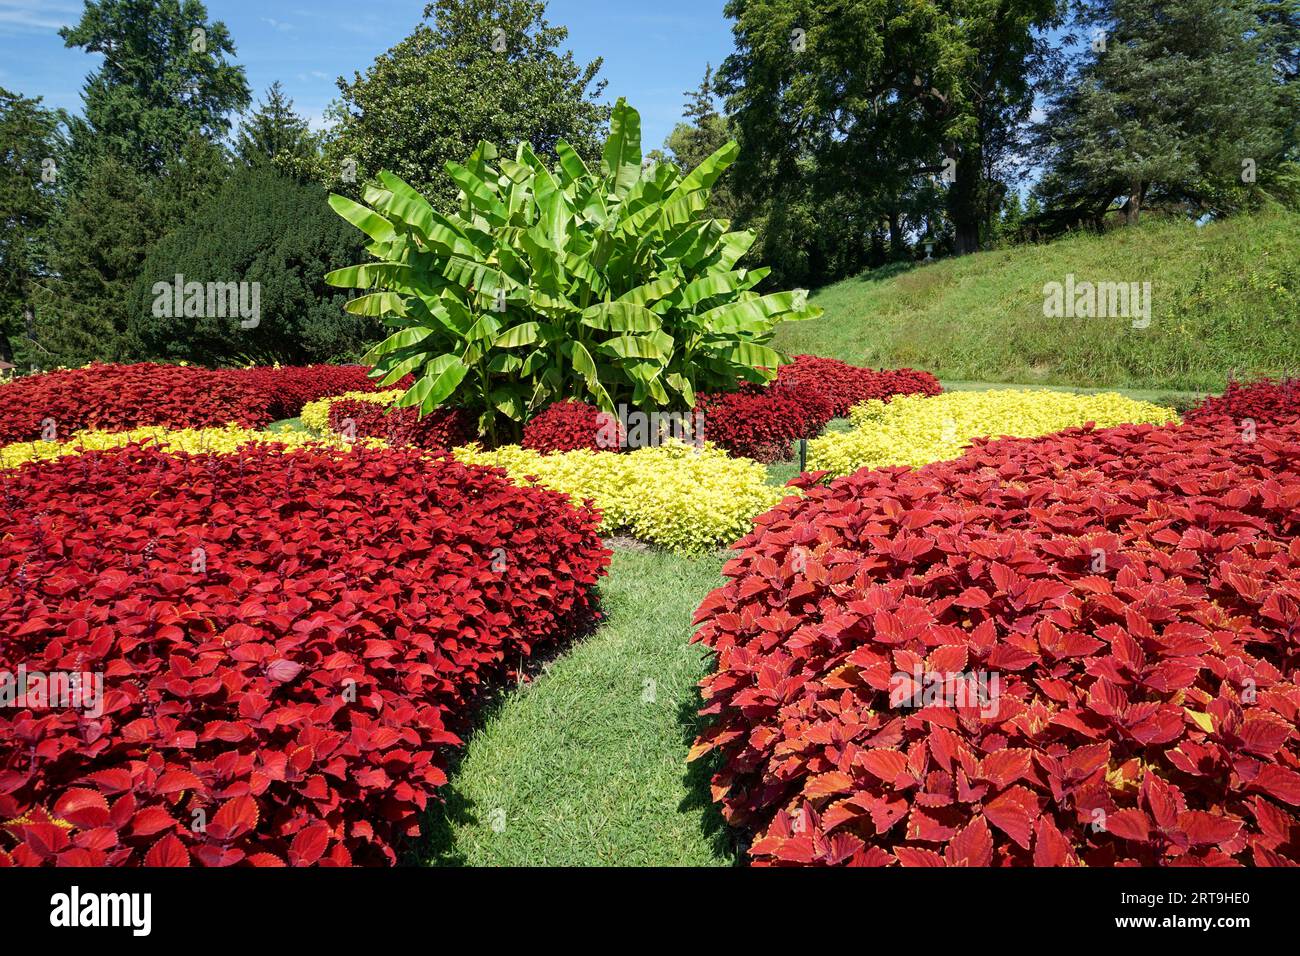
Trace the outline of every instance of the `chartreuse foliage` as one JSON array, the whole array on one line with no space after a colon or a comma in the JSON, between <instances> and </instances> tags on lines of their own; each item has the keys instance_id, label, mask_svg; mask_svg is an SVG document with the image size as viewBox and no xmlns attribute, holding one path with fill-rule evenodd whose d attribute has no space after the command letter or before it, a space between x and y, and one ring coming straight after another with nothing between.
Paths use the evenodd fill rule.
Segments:
<instances>
[{"instance_id":1,"label":"chartreuse foliage","mask_svg":"<svg viewBox=\"0 0 1300 956\"><path fill-rule=\"evenodd\" d=\"M681 554L697 554L728 545L750 531L755 518L795 491L768 485L764 466L748 460L733 458L710 444L698 449L670 439L659 446L642 448L622 455L583 449L546 455L514 445L485 451L474 444L455 449L455 457L463 462L504 468L514 482L535 484L568 494L575 505L589 499L602 516L600 531L604 534L622 532Z\"/></svg>"},{"instance_id":2,"label":"chartreuse foliage","mask_svg":"<svg viewBox=\"0 0 1300 956\"><path fill-rule=\"evenodd\" d=\"M401 390L387 390L389 391L371 392L350 391L336 396L327 396L304 405L300 417L303 427L315 434L321 434L329 431L329 418L331 405L336 402L349 399L376 403L382 405L391 404L405 393Z\"/></svg>"},{"instance_id":3,"label":"chartreuse foliage","mask_svg":"<svg viewBox=\"0 0 1300 956\"><path fill-rule=\"evenodd\" d=\"M808 443L809 470L827 470L839 476L862 468L895 465L921 465L959 457L975 437L1034 437L1090 423L1103 428L1128 423L1146 422L1160 424L1177 421L1175 410L1113 393L1079 394L1041 390L1000 389L978 392L950 392L935 396L909 395L894 396L888 403L874 399L855 406L848 413L854 427L846 432L826 435Z\"/></svg>"},{"instance_id":4,"label":"chartreuse foliage","mask_svg":"<svg viewBox=\"0 0 1300 956\"><path fill-rule=\"evenodd\" d=\"M90 430L79 432L67 441L39 441L16 442L0 446L0 469L15 468L30 461L43 461L91 451L102 451L136 443L155 445L164 452L207 453L223 454L232 453L248 444L272 444L289 450L307 446L347 448L354 447L354 443L346 442L335 434L319 435L297 430L284 430L272 433L231 424L227 426L173 429L162 426L148 426L117 432ZM379 439L365 438L359 442L371 447L382 447L385 443Z\"/></svg>"},{"instance_id":5,"label":"chartreuse foliage","mask_svg":"<svg viewBox=\"0 0 1300 956\"><path fill-rule=\"evenodd\" d=\"M495 440L498 423L513 432L536 410L557 399L578 398L612 412L620 402L640 407L691 407L697 391L733 389L737 381L768 382L784 359L767 344L780 321L819 316L801 290L759 295L754 288L769 272L737 266L755 239L750 232L728 232L729 222L704 216L712 185L735 158L739 147L729 142L684 176L670 164L642 164L639 114L620 99L598 169L590 169L567 143L558 144L559 164L550 171L523 142L510 160L482 142L464 165L449 161L446 171L461 189L459 213L444 216L397 176L383 172L364 192L365 206L337 194L329 199L334 210L370 237L368 249L377 261L334 271L326 277L332 285L371 290L346 306L354 315L381 316L395 331L367 354L388 385L411 373L417 380L397 404L427 411L445 402L474 410L483 433Z\"/></svg>"}]
</instances>

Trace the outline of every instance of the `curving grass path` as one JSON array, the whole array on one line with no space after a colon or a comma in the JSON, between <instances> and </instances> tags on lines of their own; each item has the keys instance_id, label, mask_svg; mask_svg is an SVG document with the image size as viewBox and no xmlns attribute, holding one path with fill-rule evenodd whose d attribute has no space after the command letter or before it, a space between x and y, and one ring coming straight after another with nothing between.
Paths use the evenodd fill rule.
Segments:
<instances>
[{"instance_id":1,"label":"curving grass path","mask_svg":"<svg viewBox=\"0 0 1300 956\"><path fill-rule=\"evenodd\" d=\"M445 789L447 802L427 819L418 859L432 865L730 865L736 858L731 836L708 798L708 768L684 762L697 728L697 681L706 673L706 652L689 642L693 609L720 580L721 556L686 558L655 551L616 547L610 573L600 587L607 622L552 663L534 681L504 696L467 743L464 758Z\"/></svg>"}]
</instances>

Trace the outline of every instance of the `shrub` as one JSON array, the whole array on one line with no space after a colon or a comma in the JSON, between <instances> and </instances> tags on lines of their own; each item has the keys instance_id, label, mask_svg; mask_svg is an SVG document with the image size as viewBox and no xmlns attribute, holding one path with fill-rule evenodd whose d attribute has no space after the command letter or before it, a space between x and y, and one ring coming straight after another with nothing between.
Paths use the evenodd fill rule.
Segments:
<instances>
[{"instance_id":1,"label":"shrub","mask_svg":"<svg viewBox=\"0 0 1300 956\"><path fill-rule=\"evenodd\" d=\"M697 610L698 639L717 652L716 672L704 681L704 712L717 718L692 749L692 757L718 752L713 792L728 820L754 834L750 855L758 863L952 865L1292 865L1300 860L1300 745L1297 671L1300 655L1300 427L1292 423L1250 444L1215 426L1128 425L1104 431L1076 430L1039 439L980 442L959 459L918 469L864 470L820 488L806 478L806 495L761 516L724 572L729 580ZM949 706L922 691L933 674L981 674L1002 682L991 706Z\"/></svg>"},{"instance_id":2,"label":"shrub","mask_svg":"<svg viewBox=\"0 0 1300 956\"><path fill-rule=\"evenodd\" d=\"M416 409L387 407L384 403L362 399L345 398L331 403L329 407L329 425L333 433L345 435L350 440L361 438L380 439L393 446L413 446L432 451L444 451L471 440L473 436L473 421L463 410L449 407L436 409L422 418Z\"/></svg>"},{"instance_id":3,"label":"shrub","mask_svg":"<svg viewBox=\"0 0 1300 956\"><path fill-rule=\"evenodd\" d=\"M735 392L701 394L697 408L703 412L703 432L706 438L734 456L750 458L763 463L790 458L792 441L817 435L832 415L830 405L821 394L812 389L775 383L766 387L751 386Z\"/></svg>"},{"instance_id":4,"label":"shrub","mask_svg":"<svg viewBox=\"0 0 1300 956\"><path fill-rule=\"evenodd\" d=\"M782 384L810 389L821 395L831 406L831 417L843 417L853 405L872 399L889 400L893 395L902 394L938 395L942 389L937 379L929 373L906 368L879 371L851 365L834 359L802 354L779 370L778 381Z\"/></svg>"},{"instance_id":5,"label":"shrub","mask_svg":"<svg viewBox=\"0 0 1300 956\"><path fill-rule=\"evenodd\" d=\"M455 449L455 457L464 462L502 467L515 481L538 484L568 494L575 503L590 501L602 516L600 530L607 534L623 532L679 553L699 553L727 545L748 531L754 518L791 492L766 484L766 470L755 462L731 458L710 445L700 448L669 440L660 446L636 449L625 454L580 450L546 455L516 446L505 446L486 452L475 444Z\"/></svg>"},{"instance_id":6,"label":"shrub","mask_svg":"<svg viewBox=\"0 0 1300 956\"><path fill-rule=\"evenodd\" d=\"M890 401L871 400L854 407L849 416L855 427L847 432L826 435L809 443L808 469L822 469L837 475L848 474L860 468L893 465L919 465L958 457L975 437L1033 437L1092 422L1100 428L1131 422L1165 423L1178 420L1174 410L1110 393L1083 395L1053 391L1004 389L974 392L952 392L930 397L919 395L898 396Z\"/></svg>"},{"instance_id":7,"label":"shrub","mask_svg":"<svg viewBox=\"0 0 1300 956\"><path fill-rule=\"evenodd\" d=\"M671 162L642 166L639 115L621 100L615 105L599 171L591 171L566 143L557 144L558 166L549 171L527 143L519 143L513 162L482 142L465 164L447 163L447 171L461 191L459 215L443 216L403 180L385 171L363 194L366 205L331 195L333 209L368 235L378 261L332 272L326 280L339 287L375 290L347 304L353 314L386 317L398 330L365 357L393 376L419 372L417 381L400 402L427 412L449 399L480 414L479 430L494 444L552 401L575 397L614 413L619 403L635 407L691 407L695 392L733 387L738 378L757 383L772 379L783 358L767 345L780 321L820 316L803 291L759 294L753 290L769 270L736 268L755 238L748 232L727 233L705 211L712 185L738 154L735 142L726 144L684 177Z\"/></svg>"},{"instance_id":8,"label":"shrub","mask_svg":"<svg viewBox=\"0 0 1300 956\"><path fill-rule=\"evenodd\" d=\"M1247 384L1231 381L1221 396L1207 396L1184 416L1187 421L1204 421L1215 418L1228 418L1241 427L1253 422L1256 430L1261 423L1288 423L1300 417L1300 384L1294 379L1288 378L1281 381L1266 379Z\"/></svg>"},{"instance_id":9,"label":"shrub","mask_svg":"<svg viewBox=\"0 0 1300 956\"><path fill-rule=\"evenodd\" d=\"M52 421L58 439L86 429L117 431L149 425L177 428L221 426L232 423L247 427L260 427L272 421L262 385L247 376L186 366L171 366L144 363L128 365L93 364L81 369L50 372L21 378L0 386L0 444L43 438L45 420Z\"/></svg>"},{"instance_id":10,"label":"shrub","mask_svg":"<svg viewBox=\"0 0 1300 956\"><path fill-rule=\"evenodd\" d=\"M446 749L457 744L478 703L525 660L591 622L595 584L610 557L595 534L596 516L543 489L520 489L492 472L401 450L276 452L259 446L233 455L176 455L136 446L0 472L0 666L8 670L97 672L103 675L102 715L25 704L0 710L0 863L78 865L393 863L402 837L417 833L420 814L444 782Z\"/></svg>"},{"instance_id":11,"label":"shrub","mask_svg":"<svg viewBox=\"0 0 1300 956\"><path fill-rule=\"evenodd\" d=\"M0 468L14 468L31 461L43 461L91 451L100 451L122 447L129 444L156 444L162 451L175 452L228 454L249 443L274 445L289 449L312 446L352 447L337 436L320 436L300 431L265 432L230 425L218 428L174 429L152 426L121 432L82 431L63 442L32 441L0 446ZM378 445L382 443L369 441L365 444Z\"/></svg>"},{"instance_id":12,"label":"shrub","mask_svg":"<svg viewBox=\"0 0 1300 956\"><path fill-rule=\"evenodd\" d=\"M521 447L543 453L562 452L584 449L595 451L617 451L623 446L623 430L614 417L587 403L570 400L549 405L524 425Z\"/></svg>"},{"instance_id":13,"label":"shrub","mask_svg":"<svg viewBox=\"0 0 1300 956\"><path fill-rule=\"evenodd\" d=\"M158 240L141 263L129 296L127 332L131 354L143 358L225 365L248 361L294 363L353 361L386 331L378 319L350 316L342 309L347 297L322 281L324 273L354 261L363 251L362 237L330 212L325 189L314 183L298 182L260 163L257 167L236 167L213 198L192 211L187 220ZM205 308L202 315L174 313L176 275L188 282L258 283L258 324L249 328L236 313L220 319Z\"/></svg>"}]
</instances>

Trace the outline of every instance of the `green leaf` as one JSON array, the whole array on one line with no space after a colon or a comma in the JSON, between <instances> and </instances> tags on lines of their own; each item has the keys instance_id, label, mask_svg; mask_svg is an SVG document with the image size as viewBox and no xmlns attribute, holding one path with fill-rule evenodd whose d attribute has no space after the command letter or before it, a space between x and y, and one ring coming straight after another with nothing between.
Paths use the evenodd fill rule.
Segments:
<instances>
[{"instance_id":1,"label":"green leaf","mask_svg":"<svg viewBox=\"0 0 1300 956\"><path fill-rule=\"evenodd\" d=\"M391 223L382 216L367 207L341 195L331 194L328 198L329 205L343 218L352 224L376 242L390 242L396 238L396 233Z\"/></svg>"},{"instance_id":2,"label":"green leaf","mask_svg":"<svg viewBox=\"0 0 1300 956\"><path fill-rule=\"evenodd\" d=\"M407 313L402 297L395 292L380 292L370 294L351 300L345 304L345 310L351 314L372 317L391 315L405 316Z\"/></svg>"},{"instance_id":3,"label":"green leaf","mask_svg":"<svg viewBox=\"0 0 1300 956\"><path fill-rule=\"evenodd\" d=\"M602 156L602 171L606 177L613 177L613 193L621 195L629 189L639 174L642 160L640 117L638 112L627 104L624 98L619 98L613 109L610 120L610 133L605 144Z\"/></svg>"},{"instance_id":4,"label":"green leaf","mask_svg":"<svg viewBox=\"0 0 1300 956\"><path fill-rule=\"evenodd\" d=\"M558 140L556 146L556 152L558 157L565 186L590 179L591 175L587 167L576 151L565 140Z\"/></svg>"},{"instance_id":5,"label":"green leaf","mask_svg":"<svg viewBox=\"0 0 1300 956\"><path fill-rule=\"evenodd\" d=\"M449 160L445 166L448 173L469 199L473 208L487 215L488 219L496 225L504 223L508 218L506 208L488 183L466 167Z\"/></svg>"},{"instance_id":6,"label":"green leaf","mask_svg":"<svg viewBox=\"0 0 1300 956\"><path fill-rule=\"evenodd\" d=\"M443 355L427 363L423 376L402 396L394 403L396 407L419 406L421 415L427 414L449 397L464 378L468 370L455 355Z\"/></svg>"},{"instance_id":7,"label":"green leaf","mask_svg":"<svg viewBox=\"0 0 1300 956\"><path fill-rule=\"evenodd\" d=\"M653 359L663 364L667 358L661 351L659 346L648 337L629 335L613 337L601 344L600 348L622 358Z\"/></svg>"},{"instance_id":8,"label":"green leaf","mask_svg":"<svg viewBox=\"0 0 1300 956\"><path fill-rule=\"evenodd\" d=\"M422 341L432 333L430 329L419 327L414 327L401 330L389 336L381 342L370 349L363 358L364 363L373 365L377 364L378 360L389 353L415 345Z\"/></svg>"},{"instance_id":9,"label":"green leaf","mask_svg":"<svg viewBox=\"0 0 1300 956\"><path fill-rule=\"evenodd\" d=\"M585 310L582 314L581 322L585 325L605 331L630 332L634 333L655 331L663 327L659 316L642 306L622 301L612 302L600 303Z\"/></svg>"},{"instance_id":10,"label":"green leaf","mask_svg":"<svg viewBox=\"0 0 1300 956\"><path fill-rule=\"evenodd\" d=\"M589 391L597 400L598 407L603 411L614 412L613 402L600 381L596 365L590 354L580 342L574 341L571 345L571 360L574 368L584 379Z\"/></svg>"},{"instance_id":11,"label":"green leaf","mask_svg":"<svg viewBox=\"0 0 1300 956\"><path fill-rule=\"evenodd\" d=\"M525 322L508 329L496 337L494 344L496 348L513 348L525 345L531 345L537 341L540 325L536 322Z\"/></svg>"}]
</instances>

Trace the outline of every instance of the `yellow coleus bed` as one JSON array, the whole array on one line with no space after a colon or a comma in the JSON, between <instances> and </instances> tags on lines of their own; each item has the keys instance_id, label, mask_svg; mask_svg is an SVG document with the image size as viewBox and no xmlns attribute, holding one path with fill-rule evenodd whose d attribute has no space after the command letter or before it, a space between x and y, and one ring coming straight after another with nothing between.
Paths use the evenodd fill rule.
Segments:
<instances>
[{"instance_id":1,"label":"yellow coleus bed","mask_svg":"<svg viewBox=\"0 0 1300 956\"><path fill-rule=\"evenodd\" d=\"M853 428L846 432L829 434L808 443L808 469L845 475L866 467L898 465L918 466L959 457L974 437L1034 437L1093 422L1098 428L1141 422L1160 424L1178 421L1176 410L1112 393L1078 394L1045 390L1001 389L984 391L950 392L934 396L910 395L896 396L888 403L872 399L849 410Z\"/></svg>"},{"instance_id":2,"label":"yellow coleus bed","mask_svg":"<svg viewBox=\"0 0 1300 956\"><path fill-rule=\"evenodd\" d=\"M381 392L350 392L335 396L330 396L308 403L304 406L300 415L300 419L304 428L316 434L324 434L329 432L329 416L331 404L346 399L353 399L386 405L391 404L404 394L403 388Z\"/></svg>"},{"instance_id":3,"label":"yellow coleus bed","mask_svg":"<svg viewBox=\"0 0 1300 956\"><path fill-rule=\"evenodd\" d=\"M488 451L475 444L455 449L454 456L464 463L502 467L516 483L535 483L567 494L577 503L589 498L602 514L601 533L624 533L680 553L698 553L728 545L751 530L753 519L793 492L767 484L765 467L755 462L731 457L709 444L701 448L671 440L660 446L619 453L584 450L546 454L512 445Z\"/></svg>"},{"instance_id":4,"label":"yellow coleus bed","mask_svg":"<svg viewBox=\"0 0 1300 956\"><path fill-rule=\"evenodd\" d=\"M0 468L14 468L27 462L53 459L86 451L106 450L134 443L156 443L166 451L229 453L250 442L281 444L291 449L312 445L317 446L352 447L340 438L322 437L301 431L289 430L273 433L247 429L233 424L222 427L186 429L170 429L160 426L149 426L121 432L83 431L62 442L35 441L14 443L0 448ZM384 442L367 440L367 444L382 446Z\"/></svg>"}]
</instances>

